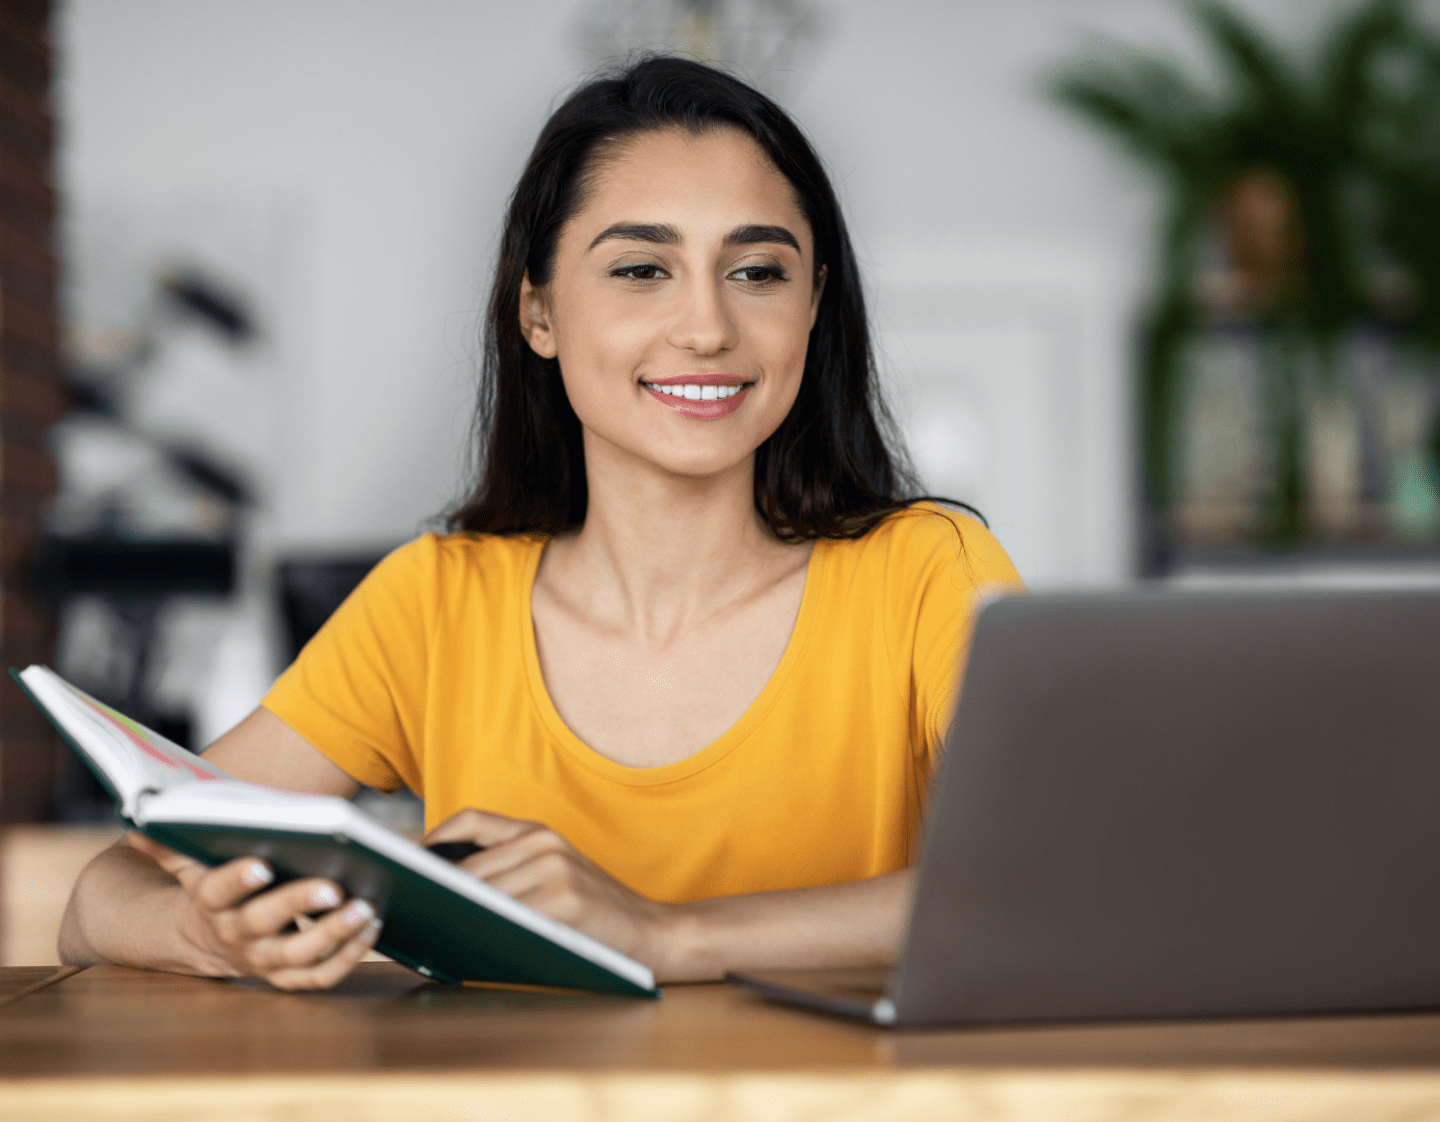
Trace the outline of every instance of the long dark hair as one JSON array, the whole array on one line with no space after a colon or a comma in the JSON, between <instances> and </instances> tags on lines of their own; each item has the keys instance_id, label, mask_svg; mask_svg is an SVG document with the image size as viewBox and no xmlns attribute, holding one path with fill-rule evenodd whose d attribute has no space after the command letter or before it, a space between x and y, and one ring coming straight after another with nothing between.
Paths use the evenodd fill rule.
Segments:
<instances>
[{"instance_id":1,"label":"long dark hair","mask_svg":"<svg viewBox=\"0 0 1440 1122\"><path fill-rule=\"evenodd\" d=\"M480 466L478 486L448 517L451 529L492 533L561 533L585 521L587 490L580 423L566 397L558 362L531 351L520 328L520 287L526 273L537 288L550 282L560 229L581 206L586 176L601 150L627 136L677 126L698 133L721 125L745 130L794 188L812 231L817 269L824 268L826 279L796 401L781 425L755 452L754 505L777 538L790 541L860 537L887 515L917 500L918 487L879 392L857 264L839 206L819 159L796 124L770 99L723 71L683 58L651 54L613 74L589 81L569 96L546 123L510 201L489 307L476 423Z\"/></svg>"}]
</instances>

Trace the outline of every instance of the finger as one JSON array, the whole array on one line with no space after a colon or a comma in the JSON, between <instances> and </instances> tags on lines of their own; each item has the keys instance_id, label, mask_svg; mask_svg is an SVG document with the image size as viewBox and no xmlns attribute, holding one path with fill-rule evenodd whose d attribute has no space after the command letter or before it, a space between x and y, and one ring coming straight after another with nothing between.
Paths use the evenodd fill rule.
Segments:
<instances>
[{"instance_id":1,"label":"finger","mask_svg":"<svg viewBox=\"0 0 1440 1122\"><path fill-rule=\"evenodd\" d=\"M184 883L184 879L197 877L205 872L208 867L177 851L169 848L138 832L130 831L124 837L121 842L148 856L168 873Z\"/></svg>"},{"instance_id":2,"label":"finger","mask_svg":"<svg viewBox=\"0 0 1440 1122\"><path fill-rule=\"evenodd\" d=\"M300 918L318 912L329 912L339 906L344 897L340 888L332 882L318 879L307 879L289 883L256 896L239 907L236 913L238 937L253 939L276 934Z\"/></svg>"},{"instance_id":3,"label":"finger","mask_svg":"<svg viewBox=\"0 0 1440 1122\"><path fill-rule=\"evenodd\" d=\"M537 828L537 824L474 808L467 808L456 813L429 832L422 840L423 845L449 841L470 841L486 847L504 843L526 832Z\"/></svg>"},{"instance_id":4,"label":"finger","mask_svg":"<svg viewBox=\"0 0 1440 1122\"><path fill-rule=\"evenodd\" d=\"M328 959L359 932L373 923L378 928L374 907L368 901L356 899L333 911L300 933L274 935L258 941L250 955L263 972L291 968L308 968Z\"/></svg>"},{"instance_id":5,"label":"finger","mask_svg":"<svg viewBox=\"0 0 1440 1122\"><path fill-rule=\"evenodd\" d=\"M587 914L593 914L595 901L587 899L576 884L569 880L544 877L526 878L522 869L513 874L508 874L504 885L493 885L519 903L576 929L588 931Z\"/></svg>"},{"instance_id":6,"label":"finger","mask_svg":"<svg viewBox=\"0 0 1440 1122\"><path fill-rule=\"evenodd\" d=\"M564 854L546 853L534 857L500 873L487 878L485 882L515 899L528 903L538 896L563 895L575 895L578 869L573 866Z\"/></svg>"},{"instance_id":7,"label":"finger","mask_svg":"<svg viewBox=\"0 0 1440 1122\"><path fill-rule=\"evenodd\" d=\"M248 857L236 859L182 880L183 884L199 906L212 912L237 906L248 897L272 883L275 877L269 866L261 859Z\"/></svg>"},{"instance_id":8,"label":"finger","mask_svg":"<svg viewBox=\"0 0 1440 1122\"><path fill-rule=\"evenodd\" d=\"M137 831L128 831L121 840L125 844L145 853L158 861L167 855L181 856L181 855L144 834Z\"/></svg>"},{"instance_id":9,"label":"finger","mask_svg":"<svg viewBox=\"0 0 1440 1122\"><path fill-rule=\"evenodd\" d=\"M381 929L377 921L366 924L364 928L339 947L331 956L313 966L281 968L268 975L266 980L278 988L286 990L329 989L348 975L374 944Z\"/></svg>"},{"instance_id":10,"label":"finger","mask_svg":"<svg viewBox=\"0 0 1440 1122\"><path fill-rule=\"evenodd\" d=\"M494 884L494 878L547 854L565 854L578 855L561 836L545 827L533 826L533 828L506 842L493 845L481 852L464 859L457 865L481 879Z\"/></svg>"}]
</instances>

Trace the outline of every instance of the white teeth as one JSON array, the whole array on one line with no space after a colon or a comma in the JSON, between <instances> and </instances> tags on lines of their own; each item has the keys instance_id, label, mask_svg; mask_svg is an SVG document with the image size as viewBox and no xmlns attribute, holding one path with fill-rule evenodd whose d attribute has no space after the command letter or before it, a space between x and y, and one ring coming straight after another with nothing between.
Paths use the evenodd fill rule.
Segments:
<instances>
[{"instance_id":1,"label":"white teeth","mask_svg":"<svg viewBox=\"0 0 1440 1122\"><path fill-rule=\"evenodd\" d=\"M670 396L682 397L688 400L718 400L734 396L744 389L744 385L659 385L644 383L650 388Z\"/></svg>"}]
</instances>

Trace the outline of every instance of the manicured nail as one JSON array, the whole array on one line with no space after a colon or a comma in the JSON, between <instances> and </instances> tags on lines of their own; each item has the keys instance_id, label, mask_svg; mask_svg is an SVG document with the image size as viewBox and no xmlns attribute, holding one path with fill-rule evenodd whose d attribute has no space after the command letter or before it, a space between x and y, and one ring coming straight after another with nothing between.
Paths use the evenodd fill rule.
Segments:
<instances>
[{"instance_id":1,"label":"manicured nail","mask_svg":"<svg viewBox=\"0 0 1440 1122\"><path fill-rule=\"evenodd\" d=\"M251 864L242 877L243 883L252 888L258 888L269 884L274 880L273 872L263 863L258 861Z\"/></svg>"},{"instance_id":2,"label":"manicured nail","mask_svg":"<svg viewBox=\"0 0 1440 1122\"><path fill-rule=\"evenodd\" d=\"M374 942L378 936L383 926L382 921L377 917L370 920L368 925L365 930L360 933L360 937L364 942L369 943Z\"/></svg>"},{"instance_id":3,"label":"manicured nail","mask_svg":"<svg viewBox=\"0 0 1440 1122\"><path fill-rule=\"evenodd\" d=\"M344 916L345 922L351 926L357 926L375 917L374 908L365 900L355 900L345 909Z\"/></svg>"},{"instance_id":4,"label":"manicured nail","mask_svg":"<svg viewBox=\"0 0 1440 1122\"><path fill-rule=\"evenodd\" d=\"M323 885L312 892L311 903L315 908L333 908L339 905L341 901L340 894L333 885Z\"/></svg>"}]
</instances>

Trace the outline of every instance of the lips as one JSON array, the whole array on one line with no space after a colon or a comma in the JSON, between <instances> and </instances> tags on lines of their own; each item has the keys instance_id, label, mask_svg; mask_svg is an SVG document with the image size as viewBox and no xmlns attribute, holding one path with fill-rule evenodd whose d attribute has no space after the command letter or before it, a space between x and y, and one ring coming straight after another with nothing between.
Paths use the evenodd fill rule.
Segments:
<instances>
[{"instance_id":1,"label":"lips","mask_svg":"<svg viewBox=\"0 0 1440 1122\"><path fill-rule=\"evenodd\" d=\"M730 396L696 400L685 396L666 394L651 384L646 384L645 389L654 399L684 416L699 419L716 419L730 415L739 409L750 389L749 385L742 386ZM682 383L692 385L697 383Z\"/></svg>"},{"instance_id":2,"label":"lips","mask_svg":"<svg viewBox=\"0 0 1440 1122\"><path fill-rule=\"evenodd\" d=\"M727 372L705 372L694 374L643 380L642 385L651 396L682 415L697 419L715 419L729 415L737 410L753 384Z\"/></svg>"}]
</instances>

